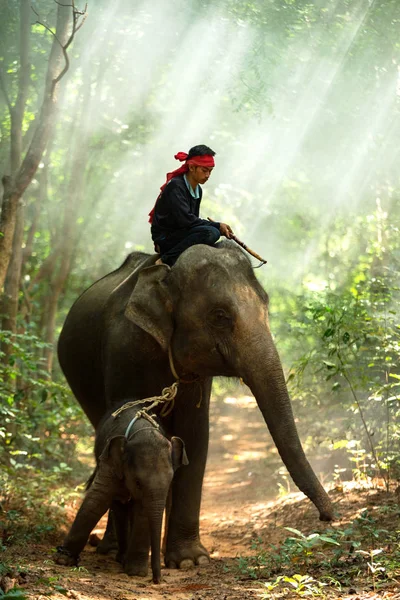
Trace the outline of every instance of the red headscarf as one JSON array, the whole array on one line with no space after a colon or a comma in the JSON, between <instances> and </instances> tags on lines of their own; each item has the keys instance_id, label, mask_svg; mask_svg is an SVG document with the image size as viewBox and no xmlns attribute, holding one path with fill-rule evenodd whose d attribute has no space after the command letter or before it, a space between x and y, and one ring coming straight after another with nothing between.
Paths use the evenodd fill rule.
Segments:
<instances>
[{"instance_id":1,"label":"red headscarf","mask_svg":"<svg viewBox=\"0 0 400 600\"><path fill-rule=\"evenodd\" d=\"M189 165L194 164L192 165L207 167L214 167L215 165L214 159L212 155L200 155L192 157L188 160L188 154L184 152L179 152L173 157L181 162L185 161L185 163L177 169L171 172L166 174L166 179L165 183L161 186L160 191L157 201L160 196L168 183L172 178L183 174L189 171ZM152 223L154 215L156 204L155 204L152 210L149 214L149 223Z\"/></svg>"}]
</instances>

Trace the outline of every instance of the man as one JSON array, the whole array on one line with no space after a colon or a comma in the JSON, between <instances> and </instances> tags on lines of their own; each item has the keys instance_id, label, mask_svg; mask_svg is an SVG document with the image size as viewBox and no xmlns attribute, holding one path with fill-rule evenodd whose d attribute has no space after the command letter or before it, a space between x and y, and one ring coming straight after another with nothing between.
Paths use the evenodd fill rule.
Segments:
<instances>
[{"instance_id":1,"label":"man","mask_svg":"<svg viewBox=\"0 0 400 600\"><path fill-rule=\"evenodd\" d=\"M160 194L153 209L149 215L149 221L151 225L151 234L156 249L161 255L155 264L165 264L172 266L183 251L195 244L201 244L214 245L221 235L230 238L233 233L229 225L224 223L210 222L199 217L199 211L202 195L200 184L204 184L209 178L214 167L214 160L215 152L205 145L199 145L190 149L188 154L181 152L175 155L176 159L185 163L181 167L168 174L166 182L161 188Z\"/></svg>"}]
</instances>

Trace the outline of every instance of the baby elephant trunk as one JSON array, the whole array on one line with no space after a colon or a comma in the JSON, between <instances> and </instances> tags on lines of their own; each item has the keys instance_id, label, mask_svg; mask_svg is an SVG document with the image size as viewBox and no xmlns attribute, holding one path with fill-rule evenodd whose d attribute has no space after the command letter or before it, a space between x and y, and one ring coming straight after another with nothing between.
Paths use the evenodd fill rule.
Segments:
<instances>
[{"instance_id":1,"label":"baby elephant trunk","mask_svg":"<svg viewBox=\"0 0 400 600\"><path fill-rule=\"evenodd\" d=\"M153 577L153 581L156 585L161 582L161 558L160 554L161 550L161 542L162 522L164 510L166 502L166 494L162 501L158 500L156 504L153 500L151 509L149 512L150 539L151 543L151 564Z\"/></svg>"}]
</instances>

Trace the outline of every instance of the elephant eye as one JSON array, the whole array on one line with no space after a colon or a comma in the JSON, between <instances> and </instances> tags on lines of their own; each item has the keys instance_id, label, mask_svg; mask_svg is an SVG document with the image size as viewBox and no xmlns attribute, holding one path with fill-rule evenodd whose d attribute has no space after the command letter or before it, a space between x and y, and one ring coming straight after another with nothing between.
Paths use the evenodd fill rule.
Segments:
<instances>
[{"instance_id":1,"label":"elephant eye","mask_svg":"<svg viewBox=\"0 0 400 600\"><path fill-rule=\"evenodd\" d=\"M217 308L209 313L209 321L211 325L215 327L226 328L232 326L232 320L229 314L223 309Z\"/></svg>"}]
</instances>

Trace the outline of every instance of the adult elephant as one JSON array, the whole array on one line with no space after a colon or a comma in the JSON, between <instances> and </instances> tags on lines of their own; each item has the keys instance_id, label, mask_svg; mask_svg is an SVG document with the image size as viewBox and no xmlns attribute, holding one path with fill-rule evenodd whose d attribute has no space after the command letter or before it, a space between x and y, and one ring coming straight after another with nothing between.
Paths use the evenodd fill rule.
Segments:
<instances>
[{"instance_id":1,"label":"adult elephant","mask_svg":"<svg viewBox=\"0 0 400 600\"><path fill-rule=\"evenodd\" d=\"M59 340L59 360L68 382L91 422L95 428L108 408L124 400L142 399L158 395L175 380L171 366L182 379L173 410L167 418L166 426L170 433L185 440L189 466L177 472L174 479L165 560L167 567L186 567L208 561L208 553L201 543L199 533L199 517L202 485L207 455L209 428L209 400L213 375L242 377L253 393L284 463L297 486L310 498L319 511L321 520L332 520L333 514L332 505L306 458L299 439L280 361L272 339L268 321L268 296L256 279L248 257L232 242L223 242L215 247L197 245L186 250L171 269L165 265L154 265L157 256L140 253L131 253L120 267L91 286L74 304L67 318Z\"/></svg>"}]
</instances>

